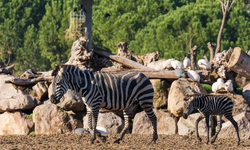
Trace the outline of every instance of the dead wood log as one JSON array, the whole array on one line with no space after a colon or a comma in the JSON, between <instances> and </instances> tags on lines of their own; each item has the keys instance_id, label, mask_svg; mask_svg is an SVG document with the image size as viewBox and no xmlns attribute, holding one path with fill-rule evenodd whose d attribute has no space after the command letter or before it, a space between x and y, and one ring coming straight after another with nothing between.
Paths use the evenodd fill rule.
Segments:
<instances>
[{"instance_id":1,"label":"dead wood log","mask_svg":"<svg viewBox=\"0 0 250 150\"><path fill-rule=\"evenodd\" d=\"M10 83L20 86L34 85L39 82L44 81L48 81L48 80L52 81L52 77L51 79L47 79L43 77L39 77L37 78L29 79L19 78L15 78L8 80L5 81L5 83Z\"/></svg>"},{"instance_id":2,"label":"dead wood log","mask_svg":"<svg viewBox=\"0 0 250 150\"><path fill-rule=\"evenodd\" d=\"M227 67L231 70L232 70L237 73L247 78L248 79L250 79L250 56L242 50L241 49L240 47L235 47L233 51L229 60L228 65Z\"/></svg>"},{"instance_id":3,"label":"dead wood log","mask_svg":"<svg viewBox=\"0 0 250 150\"><path fill-rule=\"evenodd\" d=\"M53 71L50 71L46 72L40 72L36 73L38 74L38 77L37 75L35 79L33 75L30 76L30 78L16 77L9 80L6 80L5 83L11 83L19 86L23 86L34 85L38 83L38 82L45 81L52 82L53 78L51 75L51 72Z\"/></svg>"},{"instance_id":4,"label":"dead wood log","mask_svg":"<svg viewBox=\"0 0 250 150\"><path fill-rule=\"evenodd\" d=\"M140 64L136 62L131 60L124 57L119 56L112 53L106 51L100 48L96 47L95 47L93 51L95 53L101 56L111 59L124 65L128 67L128 68L135 69L149 69L149 68Z\"/></svg>"},{"instance_id":5,"label":"dead wood log","mask_svg":"<svg viewBox=\"0 0 250 150\"><path fill-rule=\"evenodd\" d=\"M12 74L13 72L13 70L15 66L15 64L10 65L12 66L8 66L6 67L0 68L0 73L8 74Z\"/></svg>"},{"instance_id":6,"label":"dead wood log","mask_svg":"<svg viewBox=\"0 0 250 150\"><path fill-rule=\"evenodd\" d=\"M175 75L175 71L173 70L166 70L158 71L151 69L130 69L120 70L112 67L110 68L104 68L100 71L111 73L128 72L140 72L146 75L148 78L153 79L177 79L179 78ZM205 70L196 70L196 72L198 72L200 74L201 78L207 78L209 76L209 72Z\"/></svg>"}]
</instances>

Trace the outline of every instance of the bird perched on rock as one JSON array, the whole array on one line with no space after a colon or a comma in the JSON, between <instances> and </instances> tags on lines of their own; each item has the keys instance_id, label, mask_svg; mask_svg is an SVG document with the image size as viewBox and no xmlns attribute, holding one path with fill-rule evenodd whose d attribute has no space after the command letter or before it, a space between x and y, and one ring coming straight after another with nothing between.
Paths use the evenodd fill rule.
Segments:
<instances>
[{"instance_id":1,"label":"bird perched on rock","mask_svg":"<svg viewBox=\"0 0 250 150\"><path fill-rule=\"evenodd\" d=\"M232 80L227 80L225 83L224 87L227 92L233 92L233 85Z\"/></svg>"},{"instance_id":2,"label":"bird perched on rock","mask_svg":"<svg viewBox=\"0 0 250 150\"><path fill-rule=\"evenodd\" d=\"M184 68L187 69L191 66L191 62L189 58L187 57L185 57L183 61Z\"/></svg>"},{"instance_id":3,"label":"bird perched on rock","mask_svg":"<svg viewBox=\"0 0 250 150\"><path fill-rule=\"evenodd\" d=\"M185 78L186 77L186 73L185 73L184 69L180 68L176 68L178 69L175 69L175 75L179 78L184 77Z\"/></svg>"},{"instance_id":4,"label":"bird perched on rock","mask_svg":"<svg viewBox=\"0 0 250 150\"><path fill-rule=\"evenodd\" d=\"M200 75L195 71L190 69L192 68L190 66L187 71L187 76L193 80L193 83L198 82L200 82Z\"/></svg>"},{"instance_id":5,"label":"bird perched on rock","mask_svg":"<svg viewBox=\"0 0 250 150\"><path fill-rule=\"evenodd\" d=\"M218 78L217 81L212 84L212 91L215 93L217 93L217 91L223 88L224 88L224 80L222 78Z\"/></svg>"},{"instance_id":6,"label":"bird perched on rock","mask_svg":"<svg viewBox=\"0 0 250 150\"><path fill-rule=\"evenodd\" d=\"M172 62L171 60L171 65L174 69L178 68L182 68L183 69L184 68L183 63L177 60L173 60Z\"/></svg>"},{"instance_id":7,"label":"bird perched on rock","mask_svg":"<svg viewBox=\"0 0 250 150\"><path fill-rule=\"evenodd\" d=\"M211 63L207 60L203 59L199 59L201 60L198 60L198 65L201 69L210 70L211 68Z\"/></svg>"}]
</instances>

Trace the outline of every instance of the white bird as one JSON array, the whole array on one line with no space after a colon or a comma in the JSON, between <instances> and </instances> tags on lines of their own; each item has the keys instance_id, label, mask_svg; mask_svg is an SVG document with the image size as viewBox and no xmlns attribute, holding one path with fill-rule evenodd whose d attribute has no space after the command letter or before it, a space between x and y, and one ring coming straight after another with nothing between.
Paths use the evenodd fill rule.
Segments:
<instances>
[{"instance_id":1,"label":"white bird","mask_svg":"<svg viewBox=\"0 0 250 150\"><path fill-rule=\"evenodd\" d=\"M186 69L190 68L188 67L191 66L191 62L189 58L187 57L185 57L183 61L184 68Z\"/></svg>"},{"instance_id":2,"label":"white bird","mask_svg":"<svg viewBox=\"0 0 250 150\"><path fill-rule=\"evenodd\" d=\"M173 60L172 62L171 60L171 64L174 69L181 68L179 69L183 69L184 68L183 63L177 60Z\"/></svg>"},{"instance_id":3,"label":"white bird","mask_svg":"<svg viewBox=\"0 0 250 150\"><path fill-rule=\"evenodd\" d=\"M224 87L227 92L233 92L233 85L232 80L228 80L225 82L225 86Z\"/></svg>"},{"instance_id":4,"label":"white bird","mask_svg":"<svg viewBox=\"0 0 250 150\"><path fill-rule=\"evenodd\" d=\"M206 69L211 69L211 63L207 60L203 59L199 59L201 60L198 60L198 65L201 69L205 69L208 70Z\"/></svg>"},{"instance_id":5,"label":"white bird","mask_svg":"<svg viewBox=\"0 0 250 150\"><path fill-rule=\"evenodd\" d=\"M190 66L189 69L187 71L187 76L193 80L193 82L200 82L200 75L195 71L190 69L192 68Z\"/></svg>"},{"instance_id":6,"label":"white bird","mask_svg":"<svg viewBox=\"0 0 250 150\"><path fill-rule=\"evenodd\" d=\"M170 59L165 60L163 59L149 63L147 66L147 67L157 70L161 70L170 69L172 67L171 62L174 60L176 60L172 58Z\"/></svg>"},{"instance_id":7,"label":"white bird","mask_svg":"<svg viewBox=\"0 0 250 150\"><path fill-rule=\"evenodd\" d=\"M217 93L217 91L223 88L224 88L224 80L222 78L218 78L217 81L212 84L212 91L215 93Z\"/></svg>"},{"instance_id":8,"label":"white bird","mask_svg":"<svg viewBox=\"0 0 250 150\"><path fill-rule=\"evenodd\" d=\"M107 130L105 127L97 126L96 129L99 133L104 134L109 134L108 128Z\"/></svg>"}]
</instances>

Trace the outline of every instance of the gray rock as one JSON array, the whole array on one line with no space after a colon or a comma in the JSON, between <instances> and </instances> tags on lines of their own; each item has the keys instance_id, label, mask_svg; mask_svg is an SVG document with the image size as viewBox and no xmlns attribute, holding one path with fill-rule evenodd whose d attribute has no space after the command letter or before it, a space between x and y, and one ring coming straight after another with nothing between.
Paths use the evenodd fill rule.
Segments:
<instances>
[{"instance_id":1,"label":"gray rock","mask_svg":"<svg viewBox=\"0 0 250 150\"><path fill-rule=\"evenodd\" d=\"M77 134L91 134L93 131L88 128L78 128L76 129L75 129L74 133Z\"/></svg>"},{"instance_id":2,"label":"gray rock","mask_svg":"<svg viewBox=\"0 0 250 150\"><path fill-rule=\"evenodd\" d=\"M19 89L12 84L10 83L5 83L5 81L14 78L13 76L7 75L2 75L1 73L0 78L0 113L7 111L23 110L32 109L38 105L41 102L35 99L28 93Z\"/></svg>"},{"instance_id":3,"label":"gray rock","mask_svg":"<svg viewBox=\"0 0 250 150\"><path fill-rule=\"evenodd\" d=\"M82 98L80 94L74 91L69 89L64 95L61 99L59 104L58 102L57 106L58 106L66 110L71 110L75 112L81 111L85 111L86 108L84 103L83 102ZM49 87L48 94L49 98L51 95L53 90L52 83Z\"/></svg>"},{"instance_id":4,"label":"gray rock","mask_svg":"<svg viewBox=\"0 0 250 150\"><path fill-rule=\"evenodd\" d=\"M174 81L171 86L168 97L168 109L173 115L177 117L181 117L183 112L183 110L184 100L183 100L185 95L189 94L200 93L207 94L207 93L203 87L202 87L200 83L192 84L193 83L192 81L185 78L179 78L179 79Z\"/></svg>"},{"instance_id":5,"label":"gray rock","mask_svg":"<svg viewBox=\"0 0 250 150\"><path fill-rule=\"evenodd\" d=\"M99 113L98 118L97 126L106 127L104 128L108 129L109 133L112 134L116 134L121 132L124 126L124 120L120 117L114 113L110 112L106 112L108 113ZM84 128L88 128L88 116L86 115L83 119Z\"/></svg>"},{"instance_id":6,"label":"gray rock","mask_svg":"<svg viewBox=\"0 0 250 150\"><path fill-rule=\"evenodd\" d=\"M35 124L35 133L38 134L53 134L58 133L59 129L61 133L65 133L73 131L77 128L82 127L82 125L79 120L74 119L71 115L67 113L59 107L53 104L49 101L46 101L45 103L36 107L33 111L33 120Z\"/></svg>"},{"instance_id":7,"label":"gray rock","mask_svg":"<svg viewBox=\"0 0 250 150\"><path fill-rule=\"evenodd\" d=\"M169 135L176 134L177 132L177 124L174 118L171 117L169 113L161 111L161 110L154 109L154 112L157 118L157 130L158 134L164 134ZM133 127L132 133L137 134L153 134L153 128L152 124L147 115L144 111L143 112L137 113L134 118Z\"/></svg>"},{"instance_id":8,"label":"gray rock","mask_svg":"<svg viewBox=\"0 0 250 150\"><path fill-rule=\"evenodd\" d=\"M236 116L234 116L235 121L238 123L239 130L239 134L241 139L249 139L250 137L250 124L249 119L250 121L250 115L248 113L244 112L242 112L242 113ZM236 131L234 127L230 121L226 121L226 122L222 124L222 128L218 136L220 138L237 138Z\"/></svg>"},{"instance_id":9,"label":"gray rock","mask_svg":"<svg viewBox=\"0 0 250 150\"><path fill-rule=\"evenodd\" d=\"M1 121L0 128L0 135L28 135L32 130L33 132L34 127L34 123L33 123L32 119L27 119L27 115L21 112L5 112L2 114L0 114L0 123Z\"/></svg>"},{"instance_id":10,"label":"gray rock","mask_svg":"<svg viewBox=\"0 0 250 150\"><path fill-rule=\"evenodd\" d=\"M200 115L200 113L197 113L189 115L187 119L185 119L182 117L179 119L178 124L178 134L181 135L196 135L195 132L195 123L198 118ZM199 135L207 136L207 132L206 127L205 119L203 119L199 122L198 129Z\"/></svg>"}]
</instances>

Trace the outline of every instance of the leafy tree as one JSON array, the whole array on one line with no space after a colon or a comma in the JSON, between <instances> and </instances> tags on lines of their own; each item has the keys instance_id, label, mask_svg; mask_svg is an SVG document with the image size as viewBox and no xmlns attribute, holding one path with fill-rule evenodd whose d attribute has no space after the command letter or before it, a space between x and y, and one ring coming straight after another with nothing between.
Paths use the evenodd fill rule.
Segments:
<instances>
[{"instance_id":1,"label":"leafy tree","mask_svg":"<svg viewBox=\"0 0 250 150\"><path fill-rule=\"evenodd\" d=\"M51 3L47 3L45 7L46 11L46 12L39 24L39 44L41 51L41 56L47 59L48 59L51 64L50 68L51 67L52 67L57 63L66 62L70 53L70 49L73 41L66 41L65 38L65 30L70 27L69 26L69 15L71 10L72 12L74 4L79 2L75 0L68 1L66 2L62 0L52 0Z\"/></svg>"}]
</instances>

